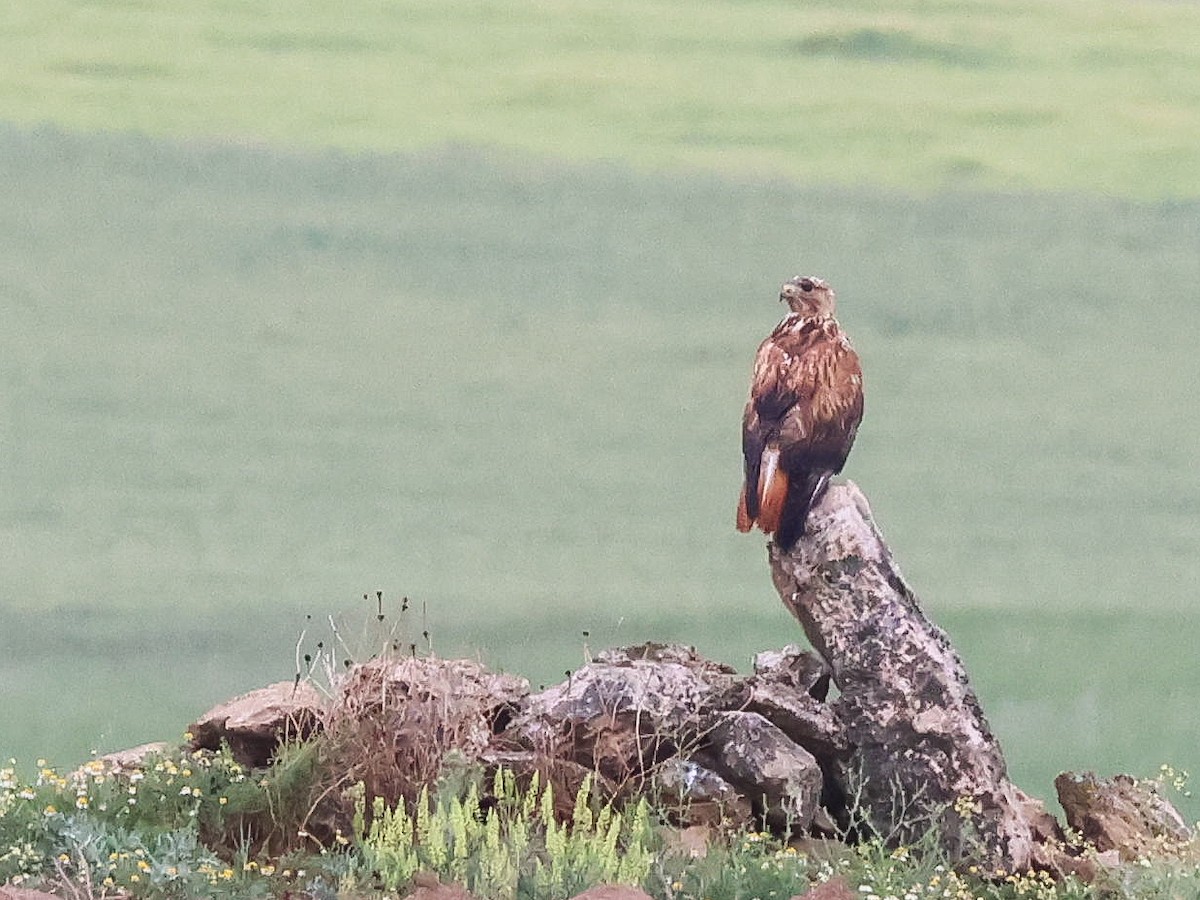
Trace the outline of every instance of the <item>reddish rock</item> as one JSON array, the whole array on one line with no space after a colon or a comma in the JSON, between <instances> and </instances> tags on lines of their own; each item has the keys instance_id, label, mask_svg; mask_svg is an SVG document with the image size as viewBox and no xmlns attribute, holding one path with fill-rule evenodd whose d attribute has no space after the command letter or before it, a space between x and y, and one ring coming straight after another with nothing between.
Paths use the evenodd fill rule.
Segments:
<instances>
[{"instance_id":1,"label":"reddish rock","mask_svg":"<svg viewBox=\"0 0 1200 900\"><path fill-rule=\"evenodd\" d=\"M803 894L794 896L791 900L855 900L856 896L844 879L839 876L816 886Z\"/></svg>"},{"instance_id":2,"label":"reddish rock","mask_svg":"<svg viewBox=\"0 0 1200 900\"><path fill-rule=\"evenodd\" d=\"M469 760L477 759L490 747L494 735L505 726L529 690L527 679L490 671L477 661L466 659L443 659L431 656L376 660L354 667L340 686L338 700L331 717L331 728L353 721L373 721L393 732L427 743L442 755L452 750L463 752Z\"/></svg>"},{"instance_id":3,"label":"reddish rock","mask_svg":"<svg viewBox=\"0 0 1200 900\"><path fill-rule=\"evenodd\" d=\"M410 656L398 658L382 657L352 668L338 686L337 697L326 719L328 764L349 783L362 782L368 797L381 797L394 804L401 796L413 800L423 787L435 785L447 763L474 765L491 748L494 737L514 715L517 705L529 691L526 679L489 671L476 660Z\"/></svg>"},{"instance_id":4,"label":"reddish rock","mask_svg":"<svg viewBox=\"0 0 1200 900\"><path fill-rule=\"evenodd\" d=\"M1056 777L1055 786L1069 826L1077 831L1101 853L1115 851L1125 861L1164 854L1191 840L1192 834L1184 819L1168 800L1158 793L1154 782L1142 781L1123 774L1105 780L1090 772L1080 773L1065 772Z\"/></svg>"},{"instance_id":5,"label":"reddish rock","mask_svg":"<svg viewBox=\"0 0 1200 900\"><path fill-rule=\"evenodd\" d=\"M459 884L442 884L434 879L432 883L418 884L414 891L407 895L407 900L475 900L477 899Z\"/></svg>"},{"instance_id":6,"label":"reddish rock","mask_svg":"<svg viewBox=\"0 0 1200 900\"><path fill-rule=\"evenodd\" d=\"M625 885L598 885L574 896L571 900L654 900L651 896L641 889Z\"/></svg>"},{"instance_id":7,"label":"reddish rock","mask_svg":"<svg viewBox=\"0 0 1200 900\"><path fill-rule=\"evenodd\" d=\"M692 859L706 858L716 836L716 831L712 827L705 825L692 825L678 830L668 829L663 831L664 853L668 855L683 856Z\"/></svg>"}]
</instances>

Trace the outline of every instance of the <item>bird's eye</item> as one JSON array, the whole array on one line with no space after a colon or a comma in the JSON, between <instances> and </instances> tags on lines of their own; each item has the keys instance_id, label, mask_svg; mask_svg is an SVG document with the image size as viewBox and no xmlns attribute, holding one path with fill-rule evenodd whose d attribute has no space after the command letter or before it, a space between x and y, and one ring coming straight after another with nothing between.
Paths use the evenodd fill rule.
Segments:
<instances>
[{"instance_id":1,"label":"bird's eye","mask_svg":"<svg viewBox=\"0 0 1200 900\"><path fill-rule=\"evenodd\" d=\"M814 284L810 279L805 279L800 282L800 286L803 291L808 292L812 291L814 288Z\"/></svg>"}]
</instances>

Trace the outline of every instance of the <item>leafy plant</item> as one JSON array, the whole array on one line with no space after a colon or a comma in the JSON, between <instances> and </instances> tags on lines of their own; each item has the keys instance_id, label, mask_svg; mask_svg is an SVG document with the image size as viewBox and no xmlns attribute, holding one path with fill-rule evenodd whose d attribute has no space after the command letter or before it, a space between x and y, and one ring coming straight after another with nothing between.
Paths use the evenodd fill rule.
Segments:
<instances>
[{"instance_id":1,"label":"leafy plant","mask_svg":"<svg viewBox=\"0 0 1200 900\"><path fill-rule=\"evenodd\" d=\"M376 872L384 890L395 890L409 882L419 871L428 871L444 879L460 883L480 897L499 898L569 896L597 883L641 884L650 873L654 856L649 806L644 799L629 809L619 810L609 803L597 806L590 775L577 792L570 821L560 822L555 819L553 787L542 786L536 773L528 787L521 791L512 772L501 769L495 773L488 805L484 808L477 783L470 784L464 796L440 794L435 798L424 788L410 813L402 802L390 810L379 797L373 804L371 825L365 827L366 799L360 795L356 821L357 836L369 868Z\"/></svg>"},{"instance_id":2,"label":"leafy plant","mask_svg":"<svg viewBox=\"0 0 1200 900\"><path fill-rule=\"evenodd\" d=\"M277 831L292 822L283 813L308 795L295 770L313 751L300 748L282 754L279 762L265 773L251 774L236 762L227 748L217 753L177 751L147 758L138 769L115 773L96 760L65 776L41 762L33 783L18 780L13 766L0 770L0 883L57 882L86 894L120 892L135 897L203 897L268 893L268 879L283 872L274 864L251 858L263 841L254 839L252 824Z\"/></svg>"}]
</instances>

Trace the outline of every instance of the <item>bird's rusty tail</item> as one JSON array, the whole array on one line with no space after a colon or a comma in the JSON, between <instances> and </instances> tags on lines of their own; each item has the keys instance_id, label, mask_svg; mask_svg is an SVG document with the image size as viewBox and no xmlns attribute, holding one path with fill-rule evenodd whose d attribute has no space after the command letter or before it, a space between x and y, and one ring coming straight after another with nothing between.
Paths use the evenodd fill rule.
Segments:
<instances>
[{"instance_id":1,"label":"bird's rusty tail","mask_svg":"<svg viewBox=\"0 0 1200 900\"><path fill-rule=\"evenodd\" d=\"M758 525L762 531L769 534L774 533L779 526L789 492L789 476L779 465L779 445L771 444L763 451L759 481L759 502Z\"/></svg>"},{"instance_id":2,"label":"bird's rusty tail","mask_svg":"<svg viewBox=\"0 0 1200 900\"><path fill-rule=\"evenodd\" d=\"M739 494L736 517L736 526L738 531L744 533L749 532L753 526L754 522L749 513L747 506L747 486L744 482L742 488Z\"/></svg>"}]
</instances>

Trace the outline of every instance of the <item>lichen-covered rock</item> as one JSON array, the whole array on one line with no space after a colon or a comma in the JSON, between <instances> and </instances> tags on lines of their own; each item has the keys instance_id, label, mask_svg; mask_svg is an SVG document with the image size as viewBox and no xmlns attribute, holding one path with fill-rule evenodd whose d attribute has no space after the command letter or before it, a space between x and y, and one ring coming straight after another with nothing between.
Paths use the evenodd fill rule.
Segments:
<instances>
[{"instance_id":1,"label":"lichen-covered rock","mask_svg":"<svg viewBox=\"0 0 1200 900\"><path fill-rule=\"evenodd\" d=\"M751 821L751 805L747 798L717 773L694 761L675 757L658 765L653 773L657 800L673 824L681 828L708 826L719 829L732 830L749 825Z\"/></svg>"},{"instance_id":2,"label":"lichen-covered rock","mask_svg":"<svg viewBox=\"0 0 1200 900\"><path fill-rule=\"evenodd\" d=\"M692 648L671 644L648 644L606 651L572 674L567 681L529 697L503 737L516 745L588 766L617 784L649 777L655 765L694 745L736 680L733 668L701 658Z\"/></svg>"},{"instance_id":3,"label":"lichen-covered rock","mask_svg":"<svg viewBox=\"0 0 1200 900\"><path fill-rule=\"evenodd\" d=\"M1055 779L1055 787L1069 826L1102 853L1115 851L1123 861L1160 856L1174 851L1192 839L1192 833L1184 819L1169 801L1159 793L1155 784L1125 775L1104 779L1090 772L1080 773L1064 772Z\"/></svg>"},{"instance_id":4,"label":"lichen-covered rock","mask_svg":"<svg viewBox=\"0 0 1200 900\"><path fill-rule=\"evenodd\" d=\"M753 670L757 680L781 685L786 685L803 692L818 701L825 701L831 681L831 673L827 664L813 652L804 650L795 644L789 644L780 649L761 651L754 656Z\"/></svg>"},{"instance_id":5,"label":"lichen-covered rock","mask_svg":"<svg viewBox=\"0 0 1200 900\"><path fill-rule=\"evenodd\" d=\"M706 736L704 757L715 771L763 808L756 810L772 827L799 832L806 830L813 822L821 796L823 776L816 759L764 717L754 712L730 711L717 714L712 727Z\"/></svg>"},{"instance_id":6,"label":"lichen-covered rock","mask_svg":"<svg viewBox=\"0 0 1200 900\"><path fill-rule=\"evenodd\" d=\"M789 645L780 650L763 651L755 656L753 675L737 683L727 703L727 708L759 713L784 731L787 736L817 757L823 767L831 766L835 759L846 755L850 748L830 705L824 701L830 685L830 670L819 657L794 645Z\"/></svg>"},{"instance_id":7,"label":"lichen-covered rock","mask_svg":"<svg viewBox=\"0 0 1200 900\"><path fill-rule=\"evenodd\" d=\"M831 485L810 513L804 537L786 554L772 544L769 551L773 580L783 602L801 624L811 644L828 665L840 695L830 704L851 752L836 762L832 776L846 796L854 798L868 825L892 842L909 843L936 828L947 851L960 858L972 857L990 868L1021 870L1046 864L1042 854L1047 840L1058 835L1058 825L1039 802L1025 795L1008 778L1004 758L969 682L965 669L945 633L925 616L913 591L905 582L872 516L866 499L853 484Z\"/></svg>"},{"instance_id":8,"label":"lichen-covered rock","mask_svg":"<svg viewBox=\"0 0 1200 900\"><path fill-rule=\"evenodd\" d=\"M237 697L210 710L190 726L191 749L218 750L223 742L227 742L234 758L244 766L261 767L268 764L281 744L288 741L306 739L320 729L327 700L308 682L280 682Z\"/></svg>"},{"instance_id":9,"label":"lichen-covered rock","mask_svg":"<svg viewBox=\"0 0 1200 900\"><path fill-rule=\"evenodd\" d=\"M756 675L739 684L733 708L758 713L780 728L792 740L799 744L827 765L848 753L850 749L841 724L835 716L831 706L816 699L807 691L764 675Z\"/></svg>"}]
</instances>

